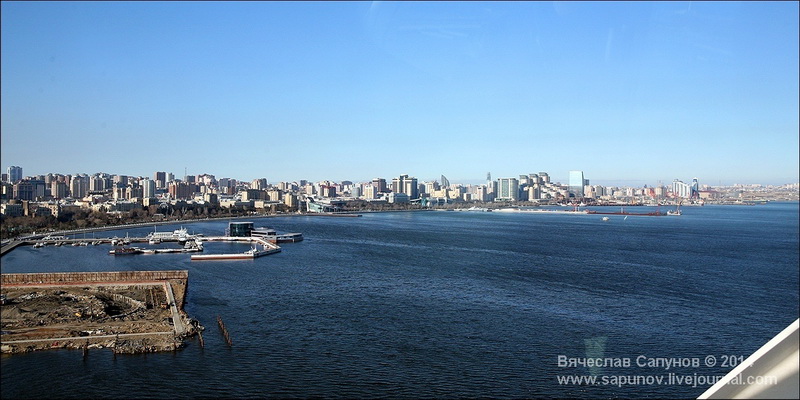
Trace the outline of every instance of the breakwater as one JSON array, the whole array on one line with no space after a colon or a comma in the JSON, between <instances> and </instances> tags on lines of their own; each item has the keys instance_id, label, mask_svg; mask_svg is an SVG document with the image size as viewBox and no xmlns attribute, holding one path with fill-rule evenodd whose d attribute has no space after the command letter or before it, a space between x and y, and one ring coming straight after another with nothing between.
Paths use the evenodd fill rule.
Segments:
<instances>
[{"instance_id":1,"label":"breakwater","mask_svg":"<svg viewBox=\"0 0 800 400\"><path fill-rule=\"evenodd\" d=\"M169 270L167 271L120 271L98 272L63 272L41 273L20 273L0 274L0 282L3 286L10 285L40 284L99 283L117 282L160 281L175 279L188 280L188 270Z\"/></svg>"}]
</instances>

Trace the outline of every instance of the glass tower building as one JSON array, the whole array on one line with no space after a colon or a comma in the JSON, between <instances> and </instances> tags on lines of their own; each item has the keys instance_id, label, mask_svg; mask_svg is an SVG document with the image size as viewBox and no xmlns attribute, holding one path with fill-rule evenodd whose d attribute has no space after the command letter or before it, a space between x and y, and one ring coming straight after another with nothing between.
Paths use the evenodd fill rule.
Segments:
<instances>
[{"instance_id":1,"label":"glass tower building","mask_svg":"<svg viewBox=\"0 0 800 400\"><path fill-rule=\"evenodd\" d=\"M584 197L584 178L583 171L574 170L569 172L569 191L575 195L575 196L580 198Z\"/></svg>"}]
</instances>

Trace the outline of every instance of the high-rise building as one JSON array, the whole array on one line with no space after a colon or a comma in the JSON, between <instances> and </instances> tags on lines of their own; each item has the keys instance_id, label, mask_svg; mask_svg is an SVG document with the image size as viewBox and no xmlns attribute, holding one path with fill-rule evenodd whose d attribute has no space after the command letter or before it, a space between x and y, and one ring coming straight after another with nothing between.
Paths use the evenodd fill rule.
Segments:
<instances>
[{"instance_id":1,"label":"high-rise building","mask_svg":"<svg viewBox=\"0 0 800 400\"><path fill-rule=\"evenodd\" d=\"M519 181L515 178L499 178L497 182L497 190L496 199L499 200L511 201L515 201L519 199Z\"/></svg>"},{"instance_id":2,"label":"high-rise building","mask_svg":"<svg viewBox=\"0 0 800 400\"><path fill-rule=\"evenodd\" d=\"M478 200L476 201L484 202L488 200L487 189L488 188L484 185L480 185L475 188L475 195L473 196L473 200Z\"/></svg>"},{"instance_id":3,"label":"high-rise building","mask_svg":"<svg viewBox=\"0 0 800 400\"><path fill-rule=\"evenodd\" d=\"M251 182L250 187L251 189L264 190L267 188L267 179L265 178L257 178L259 179L255 179Z\"/></svg>"},{"instance_id":4,"label":"high-rise building","mask_svg":"<svg viewBox=\"0 0 800 400\"><path fill-rule=\"evenodd\" d=\"M120 184L124 186L128 186L128 176L122 175L114 175L113 178L113 183L116 184Z\"/></svg>"},{"instance_id":5,"label":"high-rise building","mask_svg":"<svg viewBox=\"0 0 800 400\"><path fill-rule=\"evenodd\" d=\"M376 193L378 193L378 190L374 185L370 184L371 185L365 185L363 193L363 198L368 199L373 199L377 198Z\"/></svg>"},{"instance_id":6,"label":"high-rise building","mask_svg":"<svg viewBox=\"0 0 800 400\"><path fill-rule=\"evenodd\" d=\"M96 175L92 176L89 182L89 188L88 186L89 191L96 192L103 192L106 188L105 183L106 183L105 179L100 176ZM73 192L73 197L79 198L77 197ZM73 181L76 179L73 177Z\"/></svg>"},{"instance_id":7,"label":"high-rise building","mask_svg":"<svg viewBox=\"0 0 800 400\"><path fill-rule=\"evenodd\" d=\"M350 191L350 196L354 198L358 198L362 196L362 189L360 185L353 185Z\"/></svg>"},{"instance_id":8,"label":"high-rise building","mask_svg":"<svg viewBox=\"0 0 800 400\"><path fill-rule=\"evenodd\" d=\"M425 188L424 193L432 194L436 191L440 189L440 186L438 182L435 181L425 182Z\"/></svg>"},{"instance_id":9,"label":"high-rise building","mask_svg":"<svg viewBox=\"0 0 800 400\"><path fill-rule=\"evenodd\" d=\"M155 197L156 191L156 182L153 180L148 179L144 179L141 183L142 184L143 192L143 197L146 198L150 198Z\"/></svg>"},{"instance_id":10,"label":"high-rise building","mask_svg":"<svg viewBox=\"0 0 800 400\"><path fill-rule=\"evenodd\" d=\"M153 179L157 187L157 188L161 188L165 187L167 181L166 176L166 172L158 171L154 173Z\"/></svg>"},{"instance_id":11,"label":"high-rise building","mask_svg":"<svg viewBox=\"0 0 800 400\"><path fill-rule=\"evenodd\" d=\"M61 199L67 197L67 186L64 182L56 181L51 181L51 194L53 198L57 199Z\"/></svg>"},{"instance_id":12,"label":"high-rise building","mask_svg":"<svg viewBox=\"0 0 800 400\"><path fill-rule=\"evenodd\" d=\"M690 198L692 194L692 186L677 179L674 179L672 186L672 192L674 196L684 198Z\"/></svg>"},{"instance_id":13,"label":"high-rise building","mask_svg":"<svg viewBox=\"0 0 800 400\"><path fill-rule=\"evenodd\" d=\"M173 182L169 184L168 191L171 198L176 199L186 199L191 198L192 194L192 189L188 183L184 182Z\"/></svg>"},{"instance_id":14,"label":"high-rise building","mask_svg":"<svg viewBox=\"0 0 800 400\"><path fill-rule=\"evenodd\" d=\"M441 175L441 186L444 187L449 187L450 185L450 183L448 179L443 175Z\"/></svg>"},{"instance_id":15,"label":"high-rise building","mask_svg":"<svg viewBox=\"0 0 800 400\"><path fill-rule=\"evenodd\" d=\"M11 183L15 183L21 180L22 180L22 168L18 166L10 166L7 171L8 175L9 182Z\"/></svg>"},{"instance_id":16,"label":"high-rise building","mask_svg":"<svg viewBox=\"0 0 800 400\"><path fill-rule=\"evenodd\" d=\"M35 200L35 190L34 186L30 181L26 180L20 180L13 185L13 198L20 200Z\"/></svg>"},{"instance_id":17,"label":"high-rise building","mask_svg":"<svg viewBox=\"0 0 800 400\"><path fill-rule=\"evenodd\" d=\"M388 192L387 183L385 179L383 178L374 178L372 181L372 185L374 186L376 190L376 194L379 193L383 193Z\"/></svg>"},{"instance_id":18,"label":"high-rise building","mask_svg":"<svg viewBox=\"0 0 800 400\"><path fill-rule=\"evenodd\" d=\"M90 188L88 177L76 175L71 178L70 183L70 196L74 198L79 199L86 197L87 193ZM103 180L98 178L102 184ZM94 181L95 177L93 177L92 182Z\"/></svg>"},{"instance_id":19,"label":"high-rise building","mask_svg":"<svg viewBox=\"0 0 800 400\"><path fill-rule=\"evenodd\" d=\"M417 178L410 177L405 179L404 183L404 187L402 192L409 196L409 199L419 199L419 187Z\"/></svg>"},{"instance_id":20,"label":"high-rise building","mask_svg":"<svg viewBox=\"0 0 800 400\"><path fill-rule=\"evenodd\" d=\"M550 178L547 172L539 172L538 175L541 179L541 182L546 183L550 183Z\"/></svg>"},{"instance_id":21,"label":"high-rise building","mask_svg":"<svg viewBox=\"0 0 800 400\"><path fill-rule=\"evenodd\" d=\"M584 197L584 190L585 182L584 178L583 171L574 170L569 172L569 191L576 197L580 198Z\"/></svg>"},{"instance_id":22,"label":"high-rise building","mask_svg":"<svg viewBox=\"0 0 800 400\"><path fill-rule=\"evenodd\" d=\"M419 194L418 183L417 178L413 177L409 177L406 173L397 178L393 178L392 183L392 192L397 193L403 193L407 195L409 199L419 199Z\"/></svg>"}]
</instances>

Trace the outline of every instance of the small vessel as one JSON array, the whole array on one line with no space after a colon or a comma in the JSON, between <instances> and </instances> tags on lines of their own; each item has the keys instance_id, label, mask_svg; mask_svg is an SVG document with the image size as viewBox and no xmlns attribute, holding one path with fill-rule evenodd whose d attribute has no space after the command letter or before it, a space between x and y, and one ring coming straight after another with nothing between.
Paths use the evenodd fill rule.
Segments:
<instances>
[{"instance_id":1,"label":"small vessel","mask_svg":"<svg viewBox=\"0 0 800 400\"><path fill-rule=\"evenodd\" d=\"M79 246L88 246L89 244L88 242L82 241L83 242L79 242Z\"/></svg>"},{"instance_id":2,"label":"small vessel","mask_svg":"<svg viewBox=\"0 0 800 400\"><path fill-rule=\"evenodd\" d=\"M161 238L157 237L151 237L148 241L148 243L152 245L156 244L160 244L162 242Z\"/></svg>"},{"instance_id":3,"label":"small vessel","mask_svg":"<svg viewBox=\"0 0 800 400\"><path fill-rule=\"evenodd\" d=\"M116 255L129 255L142 253L142 250L138 248L134 247L121 246L121 247L116 248L113 250L109 251L109 254Z\"/></svg>"},{"instance_id":4,"label":"small vessel","mask_svg":"<svg viewBox=\"0 0 800 400\"><path fill-rule=\"evenodd\" d=\"M680 216L681 214L680 208L680 204L679 202L675 210L669 210L667 211L667 215L674 216Z\"/></svg>"},{"instance_id":5,"label":"small vessel","mask_svg":"<svg viewBox=\"0 0 800 400\"><path fill-rule=\"evenodd\" d=\"M608 221L611 219L608 217L602 217L602 220L604 221Z\"/></svg>"},{"instance_id":6,"label":"small vessel","mask_svg":"<svg viewBox=\"0 0 800 400\"><path fill-rule=\"evenodd\" d=\"M40 248L45 246L44 242L38 242L33 245L33 248Z\"/></svg>"}]
</instances>

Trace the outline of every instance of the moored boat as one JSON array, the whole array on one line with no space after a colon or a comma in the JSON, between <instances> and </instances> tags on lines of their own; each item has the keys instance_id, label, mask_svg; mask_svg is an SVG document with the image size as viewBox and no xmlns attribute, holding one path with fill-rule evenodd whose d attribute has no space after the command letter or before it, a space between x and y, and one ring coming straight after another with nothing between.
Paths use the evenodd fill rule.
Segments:
<instances>
[{"instance_id":1,"label":"moored boat","mask_svg":"<svg viewBox=\"0 0 800 400\"><path fill-rule=\"evenodd\" d=\"M119 247L114 249L114 250L109 251L109 254L116 255L129 255L142 253L142 250L138 248L134 247L130 247L122 246L124 247Z\"/></svg>"}]
</instances>

